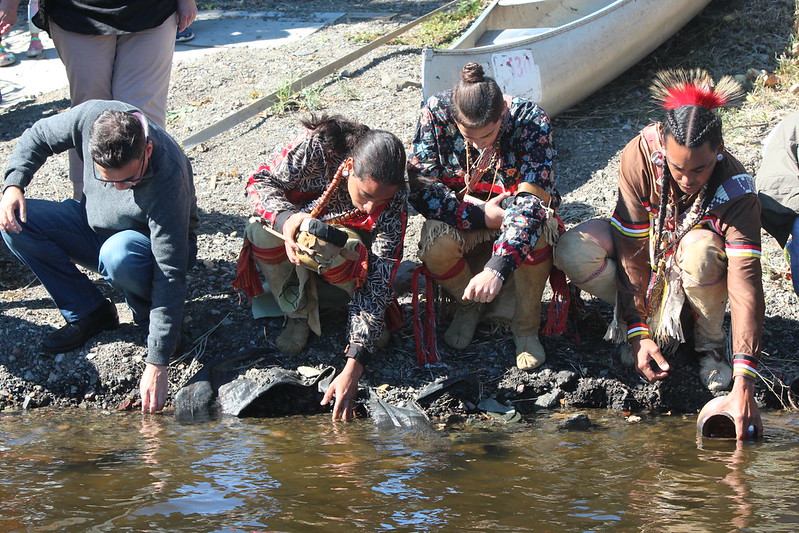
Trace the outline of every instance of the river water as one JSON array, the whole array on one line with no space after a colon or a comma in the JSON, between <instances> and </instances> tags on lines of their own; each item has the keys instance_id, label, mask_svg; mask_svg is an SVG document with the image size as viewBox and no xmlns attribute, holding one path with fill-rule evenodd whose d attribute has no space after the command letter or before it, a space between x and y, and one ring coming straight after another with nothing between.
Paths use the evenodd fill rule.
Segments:
<instances>
[{"instance_id":1,"label":"river water","mask_svg":"<svg viewBox=\"0 0 799 533\"><path fill-rule=\"evenodd\" d=\"M143 416L133 413L100 413L71 410L39 410L0 416L0 531L597 531L620 530L651 531L792 531L799 527L799 414L770 413L765 416L766 438L762 443L739 446L727 441L696 443L694 417L654 417L632 424L614 412L587 411L594 424L588 431L559 431L559 415L539 417L530 424L496 425L453 431L377 430L369 418L346 424L331 424L327 416L272 419L221 419L197 425L181 425L171 416Z\"/></svg>"}]
</instances>

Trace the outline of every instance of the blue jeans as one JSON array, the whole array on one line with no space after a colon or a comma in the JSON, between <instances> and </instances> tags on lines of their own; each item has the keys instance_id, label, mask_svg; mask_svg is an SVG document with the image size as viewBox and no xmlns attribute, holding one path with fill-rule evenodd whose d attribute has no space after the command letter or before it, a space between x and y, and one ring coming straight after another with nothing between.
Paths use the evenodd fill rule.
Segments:
<instances>
[{"instance_id":1,"label":"blue jeans","mask_svg":"<svg viewBox=\"0 0 799 533\"><path fill-rule=\"evenodd\" d=\"M797 295L799 295L799 216L794 221L791 231L791 241L785 246L789 253L792 278L794 290Z\"/></svg>"},{"instance_id":2,"label":"blue jeans","mask_svg":"<svg viewBox=\"0 0 799 533\"><path fill-rule=\"evenodd\" d=\"M23 230L18 234L3 232L3 238L10 250L31 269L48 292L67 322L74 322L87 316L104 302L103 295L89 278L78 269L76 265L101 274L113 287L123 293L137 323L147 322L150 308L154 261L148 237L134 230L124 230L105 238L89 228L84 207L73 199L57 202L33 199L26 201L28 222L21 224Z\"/></svg>"}]
</instances>

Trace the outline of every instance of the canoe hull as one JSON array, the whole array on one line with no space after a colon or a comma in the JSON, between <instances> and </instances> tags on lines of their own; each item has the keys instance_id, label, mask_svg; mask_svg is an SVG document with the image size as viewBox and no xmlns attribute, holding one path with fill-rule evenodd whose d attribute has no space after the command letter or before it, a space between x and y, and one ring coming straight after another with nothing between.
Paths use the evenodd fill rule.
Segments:
<instances>
[{"instance_id":1,"label":"canoe hull","mask_svg":"<svg viewBox=\"0 0 799 533\"><path fill-rule=\"evenodd\" d=\"M615 78L655 49L700 12L710 0L621 0L600 2L587 0L540 0L527 2L513 2L515 26L528 28L503 33L541 33L514 41L471 48L467 46L479 43L481 37L496 29L491 26L498 18L507 22L508 16L497 17L491 11L502 9L499 0L492 3L464 36L449 49L424 50L422 71L424 99L440 91L452 88L458 80L463 65L471 60L482 64L487 74L495 78L505 93L523 97L539 103L549 115L555 115L579 102ZM572 3L574 13L590 4L599 9L559 26L543 29L534 27L553 21L541 13L555 2L560 9ZM521 20L524 7L529 15L528 20Z\"/></svg>"}]
</instances>

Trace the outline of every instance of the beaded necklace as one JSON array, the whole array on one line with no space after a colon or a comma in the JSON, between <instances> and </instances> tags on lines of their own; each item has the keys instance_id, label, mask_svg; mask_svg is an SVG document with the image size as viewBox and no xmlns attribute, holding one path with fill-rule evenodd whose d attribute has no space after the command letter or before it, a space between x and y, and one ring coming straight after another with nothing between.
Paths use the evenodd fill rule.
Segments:
<instances>
[{"instance_id":1,"label":"beaded necklace","mask_svg":"<svg viewBox=\"0 0 799 533\"><path fill-rule=\"evenodd\" d=\"M490 199L501 165L499 154L499 139L499 134L493 145L479 152L479 156L473 168L471 162L471 150L467 143L466 150L466 184L461 193L468 194L472 192L473 188L483 175L494 165L494 174L488 196L489 200Z\"/></svg>"},{"instance_id":2,"label":"beaded necklace","mask_svg":"<svg viewBox=\"0 0 799 533\"><path fill-rule=\"evenodd\" d=\"M676 215L677 211L676 205L676 201L667 203L666 210L666 215L663 219L663 225L666 226L667 221L673 220L674 231L669 229L660 227L660 220L656 220L653 234L657 237L653 249L653 263L656 261L663 261L668 253L676 246L683 235L689 231L699 222L699 218L704 214L703 209L708 184L706 183L700 190L691 206L684 214L679 224L676 223L680 217ZM661 190L662 195L665 191Z\"/></svg>"},{"instance_id":3,"label":"beaded necklace","mask_svg":"<svg viewBox=\"0 0 799 533\"><path fill-rule=\"evenodd\" d=\"M673 267L674 255L670 253L679 243L683 236L697 225L704 214L704 202L708 186L707 182L700 190L691 206L684 214L681 221L677 223L679 217L677 214L676 201L668 202L666 208L666 216L659 219L664 221L663 226L667 226L667 221L673 220L674 231L661 226L659 220L656 221L653 231L653 237L650 249L650 261L655 268L647 289L648 315L652 316L660 306L665 288L666 274L669 269ZM668 193L663 186L660 191L661 195Z\"/></svg>"},{"instance_id":4,"label":"beaded necklace","mask_svg":"<svg viewBox=\"0 0 799 533\"><path fill-rule=\"evenodd\" d=\"M322 215L326 210L330 200L340 184L349 175L349 171L345 170L347 163L347 159L339 165L339 166L333 178L320 197L311 202L304 210L310 214L311 216L329 224L342 224L351 219L366 214L358 208L336 214L326 213Z\"/></svg>"}]
</instances>

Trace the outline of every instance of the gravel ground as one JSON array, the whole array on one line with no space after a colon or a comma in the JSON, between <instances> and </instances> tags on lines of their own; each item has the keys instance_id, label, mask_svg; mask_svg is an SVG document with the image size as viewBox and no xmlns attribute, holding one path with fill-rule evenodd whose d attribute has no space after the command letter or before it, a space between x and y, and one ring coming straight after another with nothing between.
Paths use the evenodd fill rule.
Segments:
<instances>
[{"instance_id":1,"label":"gravel ground","mask_svg":"<svg viewBox=\"0 0 799 533\"><path fill-rule=\"evenodd\" d=\"M632 370L620 366L612 346L601 339L611 308L589 298L585 307L571 319L567 336L542 340L550 357L543 367L527 374L514 368L513 342L506 333L481 326L473 344L461 353L441 345L442 363L416 367L408 283L406 275L397 284L407 324L375 358L362 383L379 389L382 396L395 403L409 399L429 381L460 376L466 377L421 403L429 415L448 423L480 416L475 405L490 396L527 414L539 408L594 407L624 411L695 412L711 396L699 383L695 358L686 346L673 357L674 376L658 384L644 384ZM265 112L188 151L194 166L201 219L198 266L190 273L184 332L189 350L170 367L171 397L203 365L223 357L247 357L286 367L331 365L341 367L347 329L341 313L324 313L322 319L325 336L312 338L304 355L291 361L275 351L273 343L283 323L276 319L253 320L247 303L231 289L244 223L250 213L243 194L246 178L294 135L307 108L281 113ZM789 0L714 0L698 17L647 58L586 101L555 118L558 183L565 202L561 212L567 225L610 214L617 198L615 185L620 150L650 119L662 116L649 102L646 87L654 72L662 68L702 66L715 74L744 74L750 69L772 71L791 41L795 3ZM106 409L136 406L138 381L145 355L145 334L134 325L123 300L97 279L119 310L124 325L95 337L82 349L55 356L43 354L37 347L63 321L40 284L2 247L0 261L0 411L51 405ZM215 9L258 9L293 13L324 11L398 13L394 19L345 17L299 42L276 49L229 49L174 67L170 92L168 130L180 140L276 89L281 82L307 73L361 46L347 36L366 32L386 32L443 4L435 1L314 1L301 3L214 1ZM354 116L371 126L395 132L410 147L420 101L420 47L386 44L313 87L323 111ZM797 300L785 276L787 266L776 241L764 235L764 262L767 314L763 361L776 375L765 372L777 384L799 374L794 349L797 326ZM799 102L780 86L755 92L739 110L727 113L725 139L728 147L753 174L759 165L760 142L771 127ZM66 89L25 101L4 112L0 129L0 158L5 159L26 127L39 119L69 107ZM49 160L29 189L29 197L64 198L70 194L65 156ZM413 266L421 219L412 217L405 250L406 266ZM782 406L764 381L760 396L766 406Z\"/></svg>"}]
</instances>

